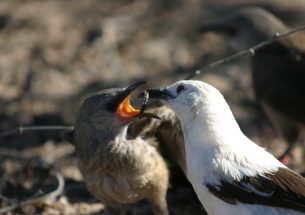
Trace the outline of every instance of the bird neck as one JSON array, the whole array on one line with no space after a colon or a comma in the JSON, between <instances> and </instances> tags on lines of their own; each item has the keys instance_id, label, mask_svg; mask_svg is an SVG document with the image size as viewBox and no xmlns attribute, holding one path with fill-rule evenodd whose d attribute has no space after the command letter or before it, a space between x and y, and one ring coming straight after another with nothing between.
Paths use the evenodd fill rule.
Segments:
<instances>
[{"instance_id":1,"label":"bird neck","mask_svg":"<svg viewBox=\"0 0 305 215\"><path fill-rule=\"evenodd\" d=\"M122 148L124 147L127 133L127 125L125 126L114 126L102 127L90 124L86 124L85 127L85 133L89 140L82 144L81 143L81 147L83 147L87 150L91 150L89 151L94 154L98 151L105 152L114 148Z\"/></svg>"},{"instance_id":2,"label":"bird neck","mask_svg":"<svg viewBox=\"0 0 305 215\"><path fill-rule=\"evenodd\" d=\"M128 126L124 126L120 127L110 127L106 129L103 129L98 131L100 135L99 135L101 143L102 142L105 142L107 146L108 144L106 143L115 142L116 144L120 144L124 142L127 138L127 130Z\"/></svg>"},{"instance_id":3,"label":"bird neck","mask_svg":"<svg viewBox=\"0 0 305 215\"><path fill-rule=\"evenodd\" d=\"M202 102L196 116L192 120L188 120L183 118L181 119L186 141L193 147L198 147L206 149L213 149L227 145L232 146L232 142L236 142L235 139L244 136L239 127L228 105L225 101L223 97L213 97L205 99Z\"/></svg>"},{"instance_id":4,"label":"bird neck","mask_svg":"<svg viewBox=\"0 0 305 215\"><path fill-rule=\"evenodd\" d=\"M282 164L276 160L273 156L266 152L263 148L259 147L250 140L242 133L229 107L226 102L219 100L213 100L205 99L201 108L196 117L192 120L186 120L182 117L180 120L183 128L185 143L186 161L188 172L188 178L192 180L201 179L195 183L201 184L203 179L204 181L214 183L220 178L215 176L215 171L222 176L240 180L244 174L251 175L275 171ZM257 155L259 155L261 159L257 159ZM253 170L252 165L257 167ZM243 172L239 171L243 167Z\"/></svg>"},{"instance_id":5,"label":"bird neck","mask_svg":"<svg viewBox=\"0 0 305 215\"><path fill-rule=\"evenodd\" d=\"M127 132L128 126L125 126L123 127L119 129L118 128L117 135L116 134L114 140L115 142L119 142L121 143L127 140Z\"/></svg>"}]
</instances>

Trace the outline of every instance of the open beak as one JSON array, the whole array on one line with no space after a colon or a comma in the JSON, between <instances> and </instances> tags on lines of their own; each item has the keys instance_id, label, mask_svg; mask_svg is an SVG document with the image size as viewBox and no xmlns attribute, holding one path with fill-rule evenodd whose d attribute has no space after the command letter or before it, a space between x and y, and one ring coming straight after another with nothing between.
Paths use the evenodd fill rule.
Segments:
<instances>
[{"instance_id":1,"label":"open beak","mask_svg":"<svg viewBox=\"0 0 305 215\"><path fill-rule=\"evenodd\" d=\"M131 106L130 101L131 94L139 87L143 85L149 83L146 81L140 81L133 84L121 91L111 103L112 106L115 107L115 112L117 116L123 119L130 119L138 117L143 117L158 118L157 116L151 113L146 113L145 111L141 111Z\"/></svg>"},{"instance_id":2,"label":"open beak","mask_svg":"<svg viewBox=\"0 0 305 215\"><path fill-rule=\"evenodd\" d=\"M167 100L171 98L175 98L176 97L172 95L167 89L157 88L156 89L152 89L146 90L149 94L149 97L152 98L164 100Z\"/></svg>"}]
</instances>

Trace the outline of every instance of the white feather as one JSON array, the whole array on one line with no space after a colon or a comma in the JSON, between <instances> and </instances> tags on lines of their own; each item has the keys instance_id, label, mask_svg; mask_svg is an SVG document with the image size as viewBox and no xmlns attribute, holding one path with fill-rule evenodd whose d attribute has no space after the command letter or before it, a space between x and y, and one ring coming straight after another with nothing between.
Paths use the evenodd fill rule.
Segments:
<instances>
[{"instance_id":1,"label":"white feather","mask_svg":"<svg viewBox=\"0 0 305 215\"><path fill-rule=\"evenodd\" d=\"M230 180L239 180L245 176L254 176L277 171L279 167L287 168L270 154L247 138L240 129L228 105L220 92L212 86L200 81L180 81L166 88L169 92L177 98L169 99L168 103L178 116L181 122L183 129L186 147L187 173L188 178L192 184L201 202L209 214L225 215L248 214L304 214L296 211L259 205L242 204L232 205L225 202L211 194L205 185L207 183L214 185L220 184L220 179ZM186 89L180 94L176 92L177 86L182 84ZM253 189L254 192L261 192L252 187L247 186L247 189Z\"/></svg>"}]
</instances>

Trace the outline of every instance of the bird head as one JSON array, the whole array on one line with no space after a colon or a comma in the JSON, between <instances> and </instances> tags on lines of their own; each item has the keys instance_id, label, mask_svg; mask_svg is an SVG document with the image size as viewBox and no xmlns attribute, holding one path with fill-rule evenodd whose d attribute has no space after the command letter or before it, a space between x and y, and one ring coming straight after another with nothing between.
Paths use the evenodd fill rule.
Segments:
<instances>
[{"instance_id":1,"label":"bird head","mask_svg":"<svg viewBox=\"0 0 305 215\"><path fill-rule=\"evenodd\" d=\"M153 114L145 112L141 113L139 112L141 111L131 106L130 101L131 94L139 87L147 83L146 81L139 81L125 88L117 88L107 89L93 95L89 97L85 100L81 106L78 119L82 121L86 121L89 122L100 129L106 129L112 126L120 127L125 125L129 123L138 117L155 117Z\"/></svg>"},{"instance_id":2,"label":"bird head","mask_svg":"<svg viewBox=\"0 0 305 215\"><path fill-rule=\"evenodd\" d=\"M181 123L185 137L189 136L193 131L196 135L202 135L206 137L215 135L230 138L234 134L239 134L241 131L231 111L222 94L214 87L202 81L190 80L182 80L184 81L179 81L165 88L151 89L146 90L149 94L149 98L155 98L159 99L169 106L175 112Z\"/></svg>"},{"instance_id":3,"label":"bird head","mask_svg":"<svg viewBox=\"0 0 305 215\"><path fill-rule=\"evenodd\" d=\"M206 105L211 99L216 92L219 92L215 88L205 83L200 81L189 80L179 81L165 88L151 89L147 90L150 98L156 98L160 99L171 107L180 119L191 119L195 117L201 110L205 108Z\"/></svg>"}]
</instances>

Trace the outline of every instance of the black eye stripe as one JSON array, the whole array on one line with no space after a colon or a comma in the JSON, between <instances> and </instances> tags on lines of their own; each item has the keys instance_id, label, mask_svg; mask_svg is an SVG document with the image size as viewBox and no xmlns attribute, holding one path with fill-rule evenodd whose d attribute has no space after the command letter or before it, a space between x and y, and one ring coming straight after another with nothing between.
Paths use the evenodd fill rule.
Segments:
<instances>
[{"instance_id":1,"label":"black eye stripe","mask_svg":"<svg viewBox=\"0 0 305 215\"><path fill-rule=\"evenodd\" d=\"M178 93L179 93L183 91L184 91L185 87L183 85L179 85L176 90L177 92Z\"/></svg>"}]
</instances>

